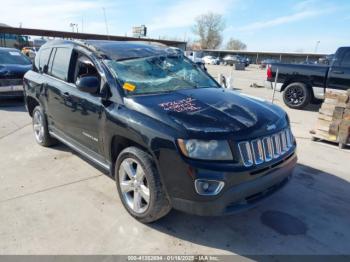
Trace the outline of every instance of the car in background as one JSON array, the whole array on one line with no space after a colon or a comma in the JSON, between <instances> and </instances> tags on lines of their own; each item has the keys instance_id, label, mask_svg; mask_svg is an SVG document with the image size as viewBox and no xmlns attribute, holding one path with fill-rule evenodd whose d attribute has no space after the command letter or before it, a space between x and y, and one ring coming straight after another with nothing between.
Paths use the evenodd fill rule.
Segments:
<instances>
[{"instance_id":1,"label":"car in background","mask_svg":"<svg viewBox=\"0 0 350 262\"><path fill-rule=\"evenodd\" d=\"M12 48L0 48L0 97L23 97L23 78L24 74L32 68L32 64L29 58L21 53L19 50Z\"/></svg>"},{"instance_id":2,"label":"car in background","mask_svg":"<svg viewBox=\"0 0 350 262\"><path fill-rule=\"evenodd\" d=\"M35 58L36 54L39 49L40 48L32 47L23 47L21 51L23 55L24 54L25 55L33 61Z\"/></svg>"},{"instance_id":3,"label":"car in background","mask_svg":"<svg viewBox=\"0 0 350 262\"><path fill-rule=\"evenodd\" d=\"M242 57L238 55L226 55L223 59L223 64L225 65L229 65L233 66L233 65L242 63L246 64L246 63Z\"/></svg>"},{"instance_id":4,"label":"car in background","mask_svg":"<svg viewBox=\"0 0 350 262\"><path fill-rule=\"evenodd\" d=\"M330 65L333 62L335 55L333 54L329 55L328 55L324 57L319 58L318 60L318 64Z\"/></svg>"},{"instance_id":5,"label":"car in background","mask_svg":"<svg viewBox=\"0 0 350 262\"><path fill-rule=\"evenodd\" d=\"M220 59L216 57L208 55L209 56L204 56L202 59L205 64L218 65L220 63Z\"/></svg>"},{"instance_id":6,"label":"car in background","mask_svg":"<svg viewBox=\"0 0 350 262\"><path fill-rule=\"evenodd\" d=\"M265 59L261 61L259 67L259 68L263 69L267 67L267 65L276 63L280 63L280 60L274 59Z\"/></svg>"},{"instance_id":7,"label":"car in background","mask_svg":"<svg viewBox=\"0 0 350 262\"><path fill-rule=\"evenodd\" d=\"M197 64L205 63L203 61L203 52L201 51L185 51L184 55L188 58L193 62Z\"/></svg>"},{"instance_id":8,"label":"car in background","mask_svg":"<svg viewBox=\"0 0 350 262\"><path fill-rule=\"evenodd\" d=\"M300 64L312 65L317 64L317 61L305 60L306 61L302 61Z\"/></svg>"},{"instance_id":9,"label":"car in background","mask_svg":"<svg viewBox=\"0 0 350 262\"><path fill-rule=\"evenodd\" d=\"M251 59L247 57L241 57L243 62L244 62L246 67L250 65L251 61Z\"/></svg>"}]
</instances>

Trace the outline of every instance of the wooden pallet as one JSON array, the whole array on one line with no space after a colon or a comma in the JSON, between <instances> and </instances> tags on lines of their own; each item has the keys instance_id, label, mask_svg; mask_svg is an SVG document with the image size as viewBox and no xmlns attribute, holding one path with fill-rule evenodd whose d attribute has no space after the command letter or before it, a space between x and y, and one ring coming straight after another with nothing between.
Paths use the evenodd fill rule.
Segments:
<instances>
[{"instance_id":1,"label":"wooden pallet","mask_svg":"<svg viewBox=\"0 0 350 262\"><path fill-rule=\"evenodd\" d=\"M320 130L311 130L310 133L312 136L312 141L325 141L330 142L336 144L337 144L340 149L345 149L346 147L350 147L350 143L343 143L338 140L336 136L330 135L326 135L327 132L322 133Z\"/></svg>"},{"instance_id":2,"label":"wooden pallet","mask_svg":"<svg viewBox=\"0 0 350 262\"><path fill-rule=\"evenodd\" d=\"M315 129L310 131L312 136L313 140L323 140L331 142L338 144L339 148L343 148L348 145L350 145L350 89L346 91L344 90L335 91L333 90L326 92L325 96L325 100L322 105L319 111L318 117Z\"/></svg>"}]
</instances>

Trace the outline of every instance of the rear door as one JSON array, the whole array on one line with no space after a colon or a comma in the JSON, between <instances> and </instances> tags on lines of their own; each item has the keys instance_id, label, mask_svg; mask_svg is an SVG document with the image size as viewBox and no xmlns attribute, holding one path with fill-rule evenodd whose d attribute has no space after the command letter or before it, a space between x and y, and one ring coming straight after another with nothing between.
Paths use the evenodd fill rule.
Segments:
<instances>
[{"instance_id":1,"label":"rear door","mask_svg":"<svg viewBox=\"0 0 350 262\"><path fill-rule=\"evenodd\" d=\"M327 82L327 88L332 89L346 90L350 88L350 48L340 48L337 52L336 56L336 60L333 63L329 70Z\"/></svg>"}]
</instances>

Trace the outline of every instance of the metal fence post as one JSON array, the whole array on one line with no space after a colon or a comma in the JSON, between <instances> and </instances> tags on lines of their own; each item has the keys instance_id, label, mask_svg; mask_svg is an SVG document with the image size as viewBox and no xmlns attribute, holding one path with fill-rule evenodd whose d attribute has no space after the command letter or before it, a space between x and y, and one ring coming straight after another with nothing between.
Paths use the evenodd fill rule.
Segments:
<instances>
[{"instance_id":1,"label":"metal fence post","mask_svg":"<svg viewBox=\"0 0 350 262\"><path fill-rule=\"evenodd\" d=\"M277 82L278 81L279 69L277 68L275 79L273 90L272 103L273 105L274 101L275 94Z\"/></svg>"}]
</instances>

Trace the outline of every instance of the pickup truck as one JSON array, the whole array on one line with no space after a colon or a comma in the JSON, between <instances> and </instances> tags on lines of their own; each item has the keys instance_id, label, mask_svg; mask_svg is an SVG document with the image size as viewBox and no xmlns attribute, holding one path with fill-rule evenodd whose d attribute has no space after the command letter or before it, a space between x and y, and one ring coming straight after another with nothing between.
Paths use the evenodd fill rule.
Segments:
<instances>
[{"instance_id":1,"label":"pickup truck","mask_svg":"<svg viewBox=\"0 0 350 262\"><path fill-rule=\"evenodd\" d=\"M277 68L278 68L278 76L277 80L276 91L283 92L283 98L284 102L288 107L296 109L302 109L310 103L318 102L320 100L324 99L325 91L329 89L346 90L350 88L350 47L342 47L337 50L334 59L330 63L330 65L314 65L292 64L286 64L272 63L267 68L267 80L264 85L268 88L273 88L275 80Z\"/></svg>"},{"instance_id":2,"label":"pickup truck","mask_svg":"<svg viewBox=\"0 0 350 262\"><path fill-rule=\"evenodd\" d=\"M146 223L154 221L167 214L171 208L199 215L218 215L229 214L248 208L281 188L289 180L297 160L295 139L291 131L288 115L278 106L222 88L207 72L173 48L143 43L88 40L84 42L57 40L44 44L36 56L33 69L24 75L25 104L33 123L34 138L39 145L50 146L60 141L72 148L91 163L102 168L115 180L121 201L128 212L139 221Z\"/></svg>"}]
</instances>

